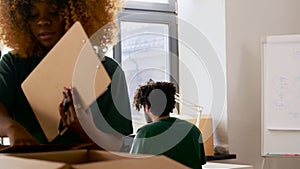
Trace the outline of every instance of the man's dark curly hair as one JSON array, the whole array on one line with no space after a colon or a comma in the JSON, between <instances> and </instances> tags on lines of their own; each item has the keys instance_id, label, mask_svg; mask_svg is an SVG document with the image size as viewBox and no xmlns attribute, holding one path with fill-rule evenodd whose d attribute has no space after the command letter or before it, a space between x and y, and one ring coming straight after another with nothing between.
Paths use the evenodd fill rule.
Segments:
<instances>
[{"instance_id":1,"label":"man's dark curly hair","mask_svg":"<svg viewBox=\"0 0 300 169\"><path fill-rule=\"evenodd\" d=\"M134 108L139 111L147 104L148 105L150 110L154 115L159 116L165 116L170 114L168 113L172 113L174 108L175 108L175 100L176 88L174 84L169 82L154 82L154 81L150 79L147 83L146 85L140 85L136 91L134 95L134 99L133 104Z\"/></svg>"},{"instance_id":2,"label":"man's dark curly hair","mask_svg":"<svg viewBox=\"0 0 300 169\"><path fill-rule=\"evenodd\" d=\"M44 55L43 46L39 43L36 40L31 33L28 23L29 12L29 8L32 1L42 1L52 3L57 5L59 15L63 20L65 24L65 32L77 21L80 21L89 37L105 25L113 22L116 18L117 13L121 8L123 4L122 0L0 0L0 38L5 45L15 50L18 55L22 57L39 56ZM105 40L106 45L115 43L117 30L117 25L114 23L109 26L109 31L106 31Z\"/></svg>"}]
</instances>

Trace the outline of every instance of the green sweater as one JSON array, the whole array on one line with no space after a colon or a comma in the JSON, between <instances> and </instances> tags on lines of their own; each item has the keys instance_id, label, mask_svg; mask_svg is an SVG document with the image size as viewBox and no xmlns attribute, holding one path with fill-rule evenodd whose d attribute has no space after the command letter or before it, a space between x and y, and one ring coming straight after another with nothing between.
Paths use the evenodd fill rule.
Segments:
<instances>
[{"instance_id":1,"label":"green sweater","mask_svg":"<svg viewBox=\"0 0 300 169\"><path fill-rule=\"evenodd\" d=\"M129 153L138 154L143 154L164 155L192 168L201 169L202 165L206 163L206 158L205 156L201 133L198 128L194 125L186 121L175 118L170 117L168 118L163 118L156 122L148 124L142 127L138 130L134 139L132 147Z\"/></svg>"},{"instance_id":2,"label":"green sweater","mask_svg":"<svg viewBox=\"0 0 300 169\"><path fill-rule=\"evenodd\" d=\"M48 142L31 108L21 88L21 84L31 72L40 62L43 59L40 57L20 58L9 53L1 57L0 64L0 102L4 104L7 108L10 116L22 125L42 144L48 143ZM133 129L132 128L131 114L127 88L124 73L118 64L112 59L107 57L102 62L108 73L112 79L112 83L106 92L99 97L96 102L92 104L91 108L93 111L94 122L97 127L105 132L114 133L120 133L124 135L128 135L132 133ZM55 143L70 144L82 143L83 141L74 133L68 130L61 138L57 139ZM100 120L105 120L108 125L102 125L103 121ZM58 111L53 113L60 113ZM45 105L47 102L45 99ZM58 127L57 125L52 127Z\"/></svg>"}]
</instances>

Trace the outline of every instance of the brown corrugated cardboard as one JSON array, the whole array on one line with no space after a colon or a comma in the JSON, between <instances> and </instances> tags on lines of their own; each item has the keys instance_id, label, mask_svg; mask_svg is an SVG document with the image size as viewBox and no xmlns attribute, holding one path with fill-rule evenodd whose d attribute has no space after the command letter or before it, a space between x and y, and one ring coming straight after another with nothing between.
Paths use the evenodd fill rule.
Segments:
<instances>
[{"instance_id":1,"label":"brown corrugated cardboard","mask_svg":"<svg viewBox=\"0 0 300 169\"><path fill-rule=\"evenodd\" d=\"M123 160L108 161L102 162L98 162L90 163L75 165L71 166L75 169L99 169L97 168L113 169L117 168L128 169L137 169L141 168L146 169L150 168L153 169L159 168L168 169L185 169L189 168L181 164L164 156L152 156L154 157L140 158L135 158Z\"/></svg>"},{"instance_id":2,"label":"brown corrugated cardboard","mask_svg":"<svg viewBox=\"0 0 300 169\"><path fill-rule=\"evenodd\" d=\"M214 156L214 147L213 132L212 117L209 115L202 115L201 118L200 123L198 127L200 130L201 131L204 143L205 155L208 156Z\"/></svg>"},{"instance_id":3,"label":"brown corrugated cardboard","mask_svg":"<svg viewBox=\"0 0 300 169\"><path fill-rule=\"evenodd\" d=\"M17 153L7 154L10 156L20 157L24 158L35 159L51 161L57 162L61 162L71 164L83 163L100 161L115 160L126 159L126 156L121 156L114 153L112 153L104 151L92 150L87 150L84 149L80 150L76 150L58 151L48 152L28 153Z\"/></svg>"},{"instance_id":4,"label":"brown corrugated cardboard","mask_svg":"<svg viewBox=\"0 0 300 169\"><path fill-rule=\"evenodd\" d=\"M2 155L4 156L0 156L0 168L7 169L16 169L20 168L25 169L66 169L70 168L68 164L59 162L53 162L40 160L34 159L29 159L11 156L6 156Z\"/></svg>"},{"instance_id":5,"label":"brown corrugated cardboard","mask_svg":"<svg viewBox=\"0 0 300 169\"><path fill-rule=\"evenodd\" d=\"M202 134L202 138L204 143L205 155L208 156L214 156L214 147L213 132L212 117L209 115L201 115L199 126L197 126L201 132ZM196 120L198 119L189 119L186 121L188 121L196 125Z\"/></svg>"},{"instance_id":6,"label":"brown corrugated cardboard","mask_svg":"<svg viewBox=\"0 0 300 169\"><path fill-rule=\"evenodd\" d=\"M105 151L95 150L69 150L65 151L44 152L34 153L22 153L0 154L0 168L6 168L10 166L16 167L11 169L19 168L32 169L38 168L49 169L67 169L71 168L82 169L111 168L138 169L142 167L144 169L162 168L183 169L189 168L175 161L164 156L153 156L151 157L147 155L133 155L126 153L113 153ZM10 159L9 163L4 162L6 161L1 162L1 158L6 159ZM16 159L18 160L11 160Z\"/></svg>"}]
</instances>

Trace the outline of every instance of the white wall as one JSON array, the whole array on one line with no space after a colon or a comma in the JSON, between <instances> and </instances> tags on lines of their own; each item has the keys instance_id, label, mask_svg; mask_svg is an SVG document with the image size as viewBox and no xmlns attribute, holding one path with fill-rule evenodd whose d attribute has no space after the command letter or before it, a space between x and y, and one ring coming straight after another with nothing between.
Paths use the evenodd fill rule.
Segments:
<instances>
[{"instance_id":1,"label":"white wall","mask_svg":"<svg viewBox=\"0 0 300 169\"><path fill-rule=\"evenodd\" d=\"M221 0L178 0L178 14L179 18L192 25L207 37L209 41L215 49L221 61L222 65L226 65L227 87L227 101L229 140L230 153L236 153L238 159L217 161L253 165L255 169L261 168L263 158L260 156L261 148L261 64L260 45L262 38L268 35L283 34L300 34L300 24L299 20L300 12L300 0L226 0L226 2ZM206 109L212 105L198 97L205 93L210 100L212 96L210 87L213 84L206 84L199 79L200 77L205 79L207 74L195 75L195 72L199 71L203 73L203 63L194 53L189 51L182 42L179 48L180 52L180 80L183 94L189 99L198 99L198 104L204 104L206 113L210 111ZM264 169L292 169L299 168L300 164L299 158L274 158L265 160ZM184 38L189 36L190 31L179 22L179 39L183 39L189 43L196 43L198 37L196 36L189 40ZM225 20L222 15L226 12L226 46L225 43ZM198 90L195 98L195 88L203 88L207 88L207 91ZM192 75L192 77L186 77L186 73ZM225 3L225 8L222 7ZM226 121L224 116L223 121Z\"/></svg>"},{"instance_id":2,"label":"white wall","mask_svg":"<svg viewBox=\"0 0 300 169\"><path fill-rule=\"evenodd\" d=\"M228 88L227 92L228 106L228 124L229 134L230 152L237 154L237 160L227 160L230 162L243 163L253 165L255 169L261 169L262 157L260 156L261 146L261 65L260 45L262 38L268 35L283 34L300 34L300 24L299 20L300 12L300 0L226 0L226 39L227 61L227 82ZM266 159L264 169L295 169L300 167L300 158L273 158L271 159Z\"/></svg>"},{"instance_id":3,"label":"white wall","mask_svg":"<svg viewBox=\"0 0 300 169\"><path fill-rule=\"evenodd\" d=\"M225 0L178 0L178 28L179 50L179 57L180 61L179 68L179 74L180 92L183 98L189 101L202 105L204 108L203 113L212 115L214 121L213 126L215 133L215 145L220 145L227 148L228 144L227 131L226 91L226 77L225 36ZM182 107L181 113L192 116L191 110L183 106Z\"/></svg>"}]
</instances>

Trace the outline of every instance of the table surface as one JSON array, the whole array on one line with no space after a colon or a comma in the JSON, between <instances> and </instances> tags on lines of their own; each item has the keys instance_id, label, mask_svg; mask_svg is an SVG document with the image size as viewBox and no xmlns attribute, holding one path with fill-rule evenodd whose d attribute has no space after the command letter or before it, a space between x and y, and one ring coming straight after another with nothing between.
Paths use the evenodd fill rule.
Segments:
<instances>
[{"instance_id":1,"label":"table surface","mask_svg":"<svg viewBox=\"0 0 300 169\"><path fill-rule=\"evenodd\" d=\"M249 165L233 164L217 163L207 162L206 164L201 167L204 169L253 169L253 166Z\"/></svg>"},{"instance_id":2,"label":"table surface","mask_svg":"<svg viewBox=\"0 0 300 169\"><path fill-rule=\"evenodd\" d=\"M206 156L207 161L220 160L235 159L236 159L236 154L224 154L220 155L208 156Z\"/></svg>"}]
</instances>

